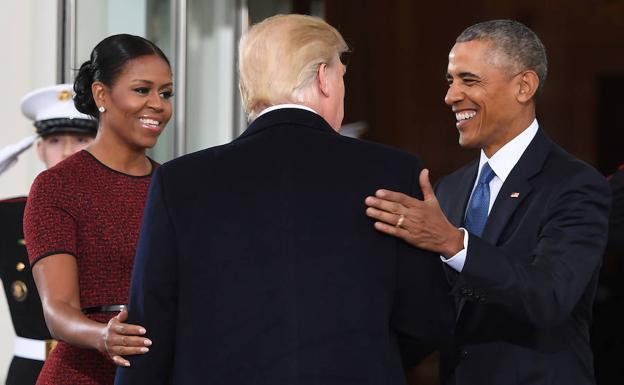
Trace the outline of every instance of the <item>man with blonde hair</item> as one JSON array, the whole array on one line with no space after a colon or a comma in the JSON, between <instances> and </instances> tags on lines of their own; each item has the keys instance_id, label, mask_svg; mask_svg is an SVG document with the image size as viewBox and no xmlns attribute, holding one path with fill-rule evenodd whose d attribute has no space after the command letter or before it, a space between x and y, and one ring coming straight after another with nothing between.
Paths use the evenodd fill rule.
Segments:
<instances>
[{"instance_id":1,"label":"man with blonde hair","mask_svg":"<svg viewBox=\"0 0 624 385\"><path fill-rule=\"evenodd\" d=\"M253 27L251 31L241 39L239 50L240 91L243 103L250 120L255 119L265 109L281 103L294 103L312 108L328 122L334 130L338 131L343 118L344 85L342 79L347 68L338 59L348 50L348 46L338 31L320 19L302 15L274 16ZM270 46L267 41L274 42ZM317 80L318 86L314 86Z\"/></svg>"},{"instance_id":2,"label":"man with blonde hair","mask_svg":"<svg viewBox=\"0 0 624 385\"><path fill-rule=\"evenodd\" d=\"M374 230L363 212L363 199L381 184L412 194L420 194L417 178L421 163L413 155L339 135L343 112L345 66L339 56L349 49L338 31L317 17L280 14L253 26L240 42L240 91L252 124L232 143L178 158L161 166L155 173L146 206L132 280L128 322L144 325L153 344L148 354L129 358L131 367L118 369L117 384L217 384L240 385L317 384L330 385L355 384L404 385L403 359L408 366L432 351L452 325L452 304L445 290L442 266L424 252Z\"/></svg>"}]
</instances>

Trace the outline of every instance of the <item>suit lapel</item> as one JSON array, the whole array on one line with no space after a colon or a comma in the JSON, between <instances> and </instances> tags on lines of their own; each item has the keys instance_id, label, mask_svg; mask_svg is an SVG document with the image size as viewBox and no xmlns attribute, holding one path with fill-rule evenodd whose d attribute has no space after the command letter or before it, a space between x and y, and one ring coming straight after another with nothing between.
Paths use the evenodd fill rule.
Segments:
<instances>
[{"instance_id":1,"label":"suit lapel","mask_svg":"<svg viewBox=\"0 0 624 385\"><path fill-rule=\"evenodd\" d=\"M518 177L511 177L511 173L500 190L493 206L482 235L482 238L492 244L496 244L506 224L522 201L529 195L532 188L526 179Z\"/></svg>"},{"instance_id":2,"label":"suit lapel","mask_svg":"<svg viewBox=\"0 0 624 385\"><path fill-rule=\"evenodd\" d=\"M493 245L497 244L500 236L510 218L523 200L529 196L532 190L530 179L541 170L548 154L552 143L540 129L527 148L505 181L498 194L487 221L482 238ZM461 208L461 213L452 212L454 216L462 215L459 223L463 224L463 217L476 175L477 162L472 179L464 178L460 197L465 200L462 205L455 205ZM465 297L459 297L457 304L456 322L460 322L466 302ZM468 187L468 198L463 197ZM457 222L449 218L457 227ZM466 174L473 175L468 172Z\"/></svg>"},{"instance_id":3,"label":"suit lapel","mask_svg":"<svg viewBox=\"0 0 624 385\"><path fill-rule=\"evenodd\" d=\"M466 208L470 197L477 173L478 165L478 161L466 167L463 173L459 176L459 180L455 185L457 190L454 194L449 194L449 198L446 203L446 209L444 210L447 217L452 224L457 227L462 227L464 220Z\"/></svg>"},{"instance_id":4,"label":"suit lapel","mask_svg":"<svg viewBox=\"0 0 624 385\"><path fill-rule=\"evenodd\" d=\"M505 181L499 192L489 215L482 237L485 240L494 245L497 243L501 234L509 220L515 211L526 198L530 195L532 188L530 180L534 175L540 172L547 156L552 142L539 130Z\"/></svg>"},{"instance_id":5,"label":"suit lapel","mask_svg":"<svg viewBox=\"0 0 624 385\"><path fill-rule=\"evenodd\" d=\"M298 108L289 108L280 108L266 113L255 119L239 137L234 140L235 141L263 132L272 127L285 124L293 126L305 127L327 132L336 135L340 135L319 115L310 111Z\"/></svg>"}]
</instances>

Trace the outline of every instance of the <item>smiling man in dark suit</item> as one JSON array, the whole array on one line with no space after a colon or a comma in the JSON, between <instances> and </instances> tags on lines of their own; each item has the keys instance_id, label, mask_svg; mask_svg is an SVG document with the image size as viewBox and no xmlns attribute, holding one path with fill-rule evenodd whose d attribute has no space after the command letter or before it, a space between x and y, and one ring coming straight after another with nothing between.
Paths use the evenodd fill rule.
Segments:
<instances>
[{"instance_id":1,"label":"smiling man in dark suit","mask_svg":"<svg viewBox=\"0 0 624 385\"><path fill-rule=\"evenodd\" d=\"M229 144L194 153L166 163L156 170L146 205L131 284L128 322L142 324L153 343L147 355L130 358L131 367L118 369L116 384L314 385L400 385L405 383L400 351L413 362L427 355L452 328L452 305L441 264L431 254L374 230L364 212L363 199L381 183L410 194L421 194L417 179L422 166L414 155L339 135L343 112L345 66L339 58L348 48L338 32L319 18L299 15L274 16L252 27L241 40L239 51L240 88L243 101L252 123L241 136Z\"/></svg>"},{"instance_id":2,"label":"smiling man in dark suit","mask_svg":"<svg viewBox=\"0 0 624 385\"><path fill-rule=\"evenodd\" d=\"M381 190L366 199L368 215L378 220L374 225L378 230L401 238L414 245L440 254L456 301L457 318L453 342L442 354L445 383L463 385L545 384L582 385L595 384L589 338L591 314L603 249L606 241L610 195L605 179L591 167L575 158L551 141L537 124L534 99L543 86L547 70L546 51L535 33L520 23L508 20L494 20L473 25L460 34L450 52L447 74L449 87L445 100L456 116L460 146L481 149L480 158L442 179L433 192L426 169L419 176L424 200L388 190Z\"/></svg>"}]
</instances>

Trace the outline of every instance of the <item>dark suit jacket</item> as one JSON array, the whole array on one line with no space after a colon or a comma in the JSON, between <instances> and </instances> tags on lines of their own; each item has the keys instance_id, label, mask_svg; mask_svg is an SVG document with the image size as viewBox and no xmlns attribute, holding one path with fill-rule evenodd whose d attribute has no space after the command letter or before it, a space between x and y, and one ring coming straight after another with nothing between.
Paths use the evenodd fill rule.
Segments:
<instances>
[{"instance_id":1,"label":"dark suit jacket","mask_svg":"<svg viewBox=\"0 0 624 385\"><path fill-rule=\"evenodd\" d=\"M620 266L624 266L624 164L610 177L609 182L611 188L613 200L610 217L609 232L608 249L611 251L619 254Z\"/></svg>"},{"instance_id":2,"label":"dark suit jacket","mask_svg":"<svg viewBox=\"0 0 624 385\"><path fill-rule=\"evenodd\" d=\"M622 279L624 275L624 164L617 171L608 178L612 196L612 201L609 224L609 236L598 286L598 294L594 308L594 319L591 336L596 378L597 383L601 385L624 385L624 375L621 354L624 349L624 315L622 311L624 307L624 283Z\"/></svg>"},{"instance_id":3,"label":"dark suit jacket","mask_svg":"<svg viewBox=\"0 0 624 385\"><path fill-rule=\"evenodd\" d=\"M605 178L591 167L573 157L551 141L540 130L505 181L492 208L482 238L470 234L465 266L460 274L447 267L460 308L453 344L444 352L443 361L450 377L448 383L483 385L546 384L570 385L594 383L592 357L589 341L589 329L592 317L592 307L602 255L606 240L610 194ZM462 226L467 203L477 174L478 160L439 181L437 196L444 211L455 226Z\"/></svg>"},{"instance_id":4,"label":"dark suit jacket","mask_svg":"<svg viewBox=\"0 0 624 385\"><path fill-rule=\"evenodd\" d=\"M340 136L317 114L297 109L282 109L262 115L234 142L175 159L156 170L149 193L133 273L129 307L129 322L144 325L154 343L147 355L131 358L132 367L118 370L116 384L213 384L217 385L338 384L404 384L404 376L398 348L403 347L410 360L428 353L453 326L445 321L453 310L442 266L436 257L376 231L365 213L364 199L380 186L418 195L419 160L413 156L379 145Z\"/></svg>"}]
</instances>

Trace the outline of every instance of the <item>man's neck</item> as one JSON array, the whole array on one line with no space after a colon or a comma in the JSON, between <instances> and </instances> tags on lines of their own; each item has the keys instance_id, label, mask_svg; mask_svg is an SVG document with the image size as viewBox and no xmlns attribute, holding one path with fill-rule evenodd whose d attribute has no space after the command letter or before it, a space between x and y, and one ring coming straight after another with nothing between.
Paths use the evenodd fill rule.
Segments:
<instances>
[{"instance_id":1,"label":"man's neck","mask_svg":"<svg viewBox=\"0 0 624 385\"><path fill-rule=\"evenodd\" d=\"M488 158L491 158L494 154L511 141L519 135L528 127L529 127L536 118L535 114L533 109L532 113L526 115L515 119L511 126L507 128L501 140L497 140L496 142L489 146L482 148L483 151Z\"/></svg>"}]
</instances>

